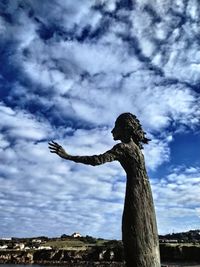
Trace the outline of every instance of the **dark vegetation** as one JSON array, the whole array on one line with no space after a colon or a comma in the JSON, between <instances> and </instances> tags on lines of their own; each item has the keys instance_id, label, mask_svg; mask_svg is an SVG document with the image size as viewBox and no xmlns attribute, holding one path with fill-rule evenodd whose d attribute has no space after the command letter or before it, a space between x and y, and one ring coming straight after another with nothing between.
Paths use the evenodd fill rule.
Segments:
<instances>
[{"instance_id":1,"label":"dark vegetation","mask_svg":"<svg viewBox=\"0 0 200 267\"><path fill-rule=\"evenodd\" d=\"M187 243L200 244L200 230L192 230L185 232L175 233L164 235L160 235L159 237L160 241L164 241L166 240L170 242L171 241L177 241L177 243Z\"/></svg>"}]
</instances>

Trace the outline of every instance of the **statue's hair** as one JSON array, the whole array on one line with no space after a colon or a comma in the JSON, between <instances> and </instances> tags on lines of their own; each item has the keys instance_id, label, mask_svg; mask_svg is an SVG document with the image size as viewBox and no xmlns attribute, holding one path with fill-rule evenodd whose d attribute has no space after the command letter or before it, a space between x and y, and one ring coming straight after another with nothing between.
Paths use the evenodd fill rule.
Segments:
<instances>
[{"instance_id":1,"label":"statue's hair","mask_svg":"<svg viewBox=\"0 0 200 267\"><path fill-rule=\"evenodd\" d=\"M143 149L143 145L141 144L148 144L149 140L150 141L152 140L145 137L146 133L143 130L139 120L138 120L136 116L130 113L124 113L120 115L119 116L116 121L116 124L123 126L124 131L125 129L124 135L128 137L131 137L136 144L137 145L138 145L140 149Z\"/></svg>"}]
</instances>

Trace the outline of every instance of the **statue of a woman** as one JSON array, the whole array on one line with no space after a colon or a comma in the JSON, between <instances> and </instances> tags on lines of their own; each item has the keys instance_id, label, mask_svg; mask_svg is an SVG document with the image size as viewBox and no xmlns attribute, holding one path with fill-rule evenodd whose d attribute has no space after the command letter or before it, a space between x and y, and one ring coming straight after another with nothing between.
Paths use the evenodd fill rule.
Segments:
<instances>
[{"instance_id":1,"label":"statue of a woman","mask_svg":"<svg viewBox=\"0 0 200 267\"><path fill-rule=\"evenodd\" d=\"M116 119L115 126L112 131L114 141L115 140L120 140L121 142L116 145L111 149L104 153L99 155L89 156L74 156L70 155L58 144L53 141L49 143L50 152L55 153L64 159L76 162L95 166L116 160L118 160L125 171L127 175L126 191L123 216L122 221L122 239L124 247L125 259L127 267L160 267L159 245L154 207L151 189L145 166L144 158L141 151L143 143L148 143L149 139L147 139L139 121L136 117L130 113L123 113Z\"/></svg>"}]
</instances>

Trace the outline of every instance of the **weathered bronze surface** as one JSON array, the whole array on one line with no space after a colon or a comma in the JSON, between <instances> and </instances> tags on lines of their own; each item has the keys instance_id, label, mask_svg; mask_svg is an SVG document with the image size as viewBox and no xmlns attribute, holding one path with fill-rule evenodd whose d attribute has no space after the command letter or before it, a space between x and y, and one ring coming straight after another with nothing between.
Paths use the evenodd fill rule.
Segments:
<instances>
[{"instance_id":1,"label":"weathered bronze surface","mask_svg":"<svg viewBox=\"0 0 200 267\"><path fill-rule=\"evenodd\" d=\"M65 159L80 163L87 164L94 166L117 160L124 169L127 175L126 191L123 216L122 219L122 238L124 247L126 266L129 267L160 267L159 243L158 238L155 212L149 179L146 171L144 157L141 150L143 148L141 143L148 143L149 139L147 139L139 121L136 117L130 113L122 113L117 119L112 132L114 140L120 140L121 142L116 145L111 149L103 154L91 156L74 156L70 155L57 143L53 141L49 143L50 152L56 154Z\"/></svg>"}]
</instances>

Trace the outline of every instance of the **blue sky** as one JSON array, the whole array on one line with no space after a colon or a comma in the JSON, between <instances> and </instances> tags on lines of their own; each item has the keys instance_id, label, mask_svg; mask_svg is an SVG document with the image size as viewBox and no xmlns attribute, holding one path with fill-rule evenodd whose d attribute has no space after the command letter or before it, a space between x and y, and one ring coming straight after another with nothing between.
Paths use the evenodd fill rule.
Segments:
<instances>
[{"instance_id":1,"label":"blue sky","mask_svg":"<svg viewBox=\"0 0 200 267\"><path fill-rule=\"evenodd\" d=\"M1 236L35 236L39 235L58 236L64 233L69 234L78 231L84 235L121 239L121 219L123 208L125 185L125 174L118 163L110 163L96 167L86 166L65 161L49 153L47 144L48 140L55 140L64 146L68 152L74 155L91 155L104 152L115 144L110 133L117 116L123 112L131 112L138 116L152 142L144 148L146 163L152 186L159 230L160 234L200 228L200 149L199 107L200 101L200 76L199 17L200 3L196 0L157 1L143 0L78 0L74 1L50 0L28 0L1 0L0 5L0 130L0 222Z\"/></svg>"}]
</instances>

